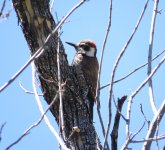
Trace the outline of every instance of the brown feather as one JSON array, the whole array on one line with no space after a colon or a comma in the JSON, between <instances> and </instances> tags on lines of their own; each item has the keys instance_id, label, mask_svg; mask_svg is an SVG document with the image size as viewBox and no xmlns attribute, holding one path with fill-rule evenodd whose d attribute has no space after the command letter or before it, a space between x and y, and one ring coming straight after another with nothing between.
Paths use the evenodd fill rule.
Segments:
<instances>
[{"instance_id":1,"label":"brown feather","mask_svg":"<svg viewBox=\"0 0 165 150\"><path fill-rule=\"evenodd\" d=\"M80 72L83 73L84 77L85 77L86 83L88 86L88 90L86 92L87 95L89 100L89 112L91 120L93 121L93 107L96 95L97 81L98 72L99 66L98 61L96 57L96 50L97 52L96 46L94 42L90 40L82 40L84 41L79 41L81 42L77 44L77 52L74 58L72 65L75 69L77 76L77 77L82 75L80 75ZM83 47L79 46L83 43L85 43L91 47L89 48L94 48L95 50L93 57L87 56L82 49ZM84 90L83 84L83 80L79 80L81 81L78 81L80 86ZM88 52L87 50L86 52Z\"/></svg>"},{"instance_id":2,"label":"brown feather","mask_svg":"<svg viewBox=\"0 0 165 150\"><path fill-rule=\"evenodd\" d=\"M89 112L91 120L93 120L93 107L95 100L96 93L97 81L98 72L99 66L97 58L95 57L82 56L82 54L76 54L75 58L73 62L73 66L79 65L84 67L80 68L82 69L85 79L89 89L88 94L89 102L90 100ZM81 81L79 81L79 85L81 86Z\"/></svg>"}]
</instances>

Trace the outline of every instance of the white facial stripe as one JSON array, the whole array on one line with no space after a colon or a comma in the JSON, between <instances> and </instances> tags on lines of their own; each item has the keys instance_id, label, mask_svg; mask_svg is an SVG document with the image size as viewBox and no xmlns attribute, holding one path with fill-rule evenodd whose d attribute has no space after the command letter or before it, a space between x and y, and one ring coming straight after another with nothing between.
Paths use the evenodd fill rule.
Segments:
<instances>
[{"instance_id":1,"label":"white facial stripe","mask_svg":"<svg viewBox=\"0 0 165 150\"><path fill-rule=\"evenodd\" d=\"M90 50L88 51L86 51L86 55L90 57L95 57L95 48L90 48Z\"/></svg>"}]
</instances>

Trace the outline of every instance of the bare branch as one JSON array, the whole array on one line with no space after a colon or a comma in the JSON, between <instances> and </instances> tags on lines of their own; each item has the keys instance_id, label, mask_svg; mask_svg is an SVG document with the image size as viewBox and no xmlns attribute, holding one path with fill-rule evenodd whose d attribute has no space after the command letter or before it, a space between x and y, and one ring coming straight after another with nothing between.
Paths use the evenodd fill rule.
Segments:
<instances>
[{"instance_id":1,"label":"bare branch","mask_svg":"<svg viewBox=\"0 0 165 150\"><path fill-rule=\"evenodd\" d=\"M97 106L97 111L99 118L100 123L102 130L103 136L105 136L105 128L103 122L103 121L100 110ZM107 150L110 150L109 145L107 142L106 146L107 144Z\"/></svg>"},{"instance_id":2,"label":"bare branch","mask_svg":"<svg viewBox=\"0 0 165 150\"><path fill-rule=\"evenodd\" d=\"M101 108L100 107L100 99L99 101L100 93L100 82L101 72L103 59L105 47L106 45L108 36L110 31L111 25L112 11L112 0L110 0L109 13L108 24L107 29L104 40L103 42L101 55L100 60L98 73L97 86L96 95L97 109Z\"/></svg>"},{"instance_id":3,"label":"bare branch","mask_svg":"<svg viewBox=\"0 0 165 150\"><path fill-rule=\"evenodd\" d=\"M156 18L157 13L158 9L158 6L159 0L154 0L154 5L152 18L150 32L149 48L148 55L148 70L147 72L148 76L150 75L152 68L152 55L153 47L154 33ZM153 111L154 115L157 111L155 104L154 95L153 90L152 79L150 79L148 80L149 90L149 94L151 107Z\"/></svg>"},{"instance_id":4,"label":"bare branch","mask_svg":"<svg viewBox=\"0 0 165 150\"><path fill-rule=\"evenodd\" d=\"M151 73L141 84L131 95L128 100L129 100L127 108L127 117L128 121L126 125L126 129L127 137L129 137L130 132L129 128L130 130L130 118L131 110L131 106L133 99L144 86L145 84L146 86L146 84L151 77L152 79L152 76L156 73L159 68L163 63L165 60L165 55L162 60L160 62L153 70Z\"/></svg>"},{"instance_id":5,"label":"bare branch","mask_svg":"<svg viewBox=\"0 0 165 150\"><path fill-rule=\"evenodd\" d=\"M6 122L2 124L0 128L0 143L2 139L2 133L4 126L5 128Z\"/></svg>"},{"instance_id":6,"label":"bare branch","mask_svg":"<svg viewBox=\"0 0 165 150\"><path fill-rule=\"evenodd\" d=\"M156 131L154 132L156 132L155 136L156 134L156 142L157 150L159 150L159 145L157 137L158 136L159 126L159 122L157 118Z\"/></svg>"},{"instance_id":7,"label":"bare branch","mask_svg":"<svg viewBox=\"0 0 165 150\"><path fill-rule=\"evenodd\" d=\"M119 82L127 78L131 75L134 74L134 73L147 65L148 65L148 61L147 63L141 65L135 69L131 71L129 72L131 73L129 73L123 77L113 82L114 84ZM153 62L155 60L165 52L165 50L162 51L155 56L152 60ZM100 86L100 90L101 90L109 86L111 84L107 84L101 87Z\"/></svg>"},{"instance_id":8,"label":"bare branch","mask_svg":"<svg viewBox=\"0 0 165 150\"><path fill-rule=\"evenodd\" d=\"M129 143L130 143L130 139L132 134L131 132L129 136L127 139L121 149L122 150L126 150Z\"/></svg>"},{"instance_id":9,"label":"bare branch","mask_svg":"<svg viewBox=\"0 0 165 150\"><path fill-rule=\"evenodd\" d=\"M47 113L52 106L53 104L57 99L57 95L56 95L52 102L50 104L47 108L44 113L38 121L32 125L26 130L24 132L17 140L8 146L5 150L8 150L21 141L25 136L29 134L32 129L39 125L44 118L46 113ZM53 131L53 133L57 139L61 146L62 144L65 148L65 146L62 140L59 136L57 132L55 131ZM70 150L68 148L65 150Z\"/></svg>"},{"instance_id":10,"label":"bare branch","mask_svg":"<svg viewBox=\"0 0 165 150\"><path fill-rule=\"evenodd\" d=\"M3 11L5 7L6 0L4 0L2 6L1 10L0 11L0 18L3 13Z\"/></svg>"},{"instance_id":11,"label":"bare branch","mask_svg":"<svg viewBox=\"0 0 165 150\"><path fill-rule=\"evenodd\" d=\"M113 129L111 133L111 142L112 140L111 145L111 149L113 150L117 150L118 148L117 147L118 133L119 125L121 114L122 107L127 97L128 96L123 96L122 98L118 99L118 104L115 117L114 121L115 119Z\"/></svg>"},{"instance_id":12,"label":"bare branch","mask_svg":"<svg viewBox=\"0 0 165 150\"><path fill-rule=\"evenodd\" d=\"M50 122L47 116L46 115L46 114L42 106L40 99L38 95L36 86L35 85L35 66L33 61L32 64L32 82L33 88L35 95L36 100L40 111L45 121L45 122L50 130L57 139L62 148L66 149L68 150L68 149L63 142L59 136L57 132L53 127ZM56 99L57 101L57 95L56 95L53 101L55 102ZM53 103L52 104L53 106Z\"/></svg>"},{"instance_id":13,"label":"bare branch","mask_svg":"<svg viewBox=\"0 0 165 150\"><path fill-rule=\"evenodd\" d=\"M5 12L3 12L6 4L6 0L3 0L2 6L0 10L0 19L3 19L1 20L5 19L4 20L7 19L8 19L13 9L14 8L9 9Z\"/></svg>"},{"instance_id":14,"label":"bare branch","mask_svg":"<svg viewBox=\"0 0 165 150\"><path fill-rule=\"evenodd\" d=\"M34 63L31 64L33 64L32 69L33 67L32 72L33 86L34 92L36 99L37 103L39 106L39 108L42 114L41 118L35 123L32 125L26 130L24 132L17 140L8 146L5 150L8 150L15 145L21 141L25 136L29 134L31 130L40 124L43 119L45 119L45 121L51 131L56 138L59 143L63 149L68 150L69 150L65 145L61 138L59 136L57 132L56 131L49 122L48 118L47 118L46 114L52 106L57 99L58 95L56 93L56 95L50 104L45 111L44 111L38 95L37 92L34 82L35 82L35 72Z\"/></svg>"},{"instance_id":15,"label":"bare branch","mask_svg":"<svg viewBox=\"0 0 165 150\"><path fill-rule=\"evenodd\" d=\"M163 135L156 136L152 138L145 139L137 140L132 140L131 143L142 143L152 141L161 140L165 139L165 134L161 134Z\"/></svg>"},{"instance_id":16,"label":"bare branch","mask_svg":"<svg viewBox=\"0 0 165 150\"><path fill-rule=\"evenodd\" d=\"M145 124L145 122L144 122L141 128L132 136L131 140L137 135L138 135L143 128Z\"/></svg>"},{"instance_id":17,"label":"bare branch","mask_svg":"<svg viewBox=\"0 0 165 150\"><path fill-rule=\"evenodd\" d=\"M119 108L116 103L114 96L113 97L113 101L116 108L116 109L122 118L126 121L127 121L126 117L123 115L119 109ZM126 96L121 97L126 99L128 97Z\"/></svg>"},{"instance_id":18,"label":"bare branch","mask_svg":"<svg viewBox=\"0 0 165 150\"><path fill-rule=\"evenodd\" d=\"M111 84L109 90L110 91L109 94L110 92L109 99L109 105L108 103L109 111L109 116L107 128L106 135L104 140L104 144L103 148L104 148L107 141L107 138L108 136L111 123L112 114L111 113L111 104L113 89L113 84L116 71L116 70L121 59L123 55L131 41L135 34L139 26L144 14L147 7L147 5L149 1L150 0L147 0L141 14L139 19L138 20L136 25L131 35L121 51L114 65L111 77L111 81L110 82Z\"/></svg>"},{"instance_id":19,"label":"bare branch","mask_svg":"<svg viewBox=\"0 0 165 150\"><path fill-rule=\"evenodd\" d=\"M62 128L62 133L65 141L66 140L66 136L65 133L64 129L65 131L64 121L64 117L63 104L62 93L63 92L62 89L61 81L62 83L61 78L61 70L60 65L61 61L59 60L61 60L60 55L60 40L58 35L58 39L57 52L57 61L58 75L58 80L59 94L60 103L59 110L60 114L59 117L60 117L59 121L60 119L59 123L61 130ZM60 35L60 30L58 34Z\"/></svg>"},{"instance_id":20,"label":"bare branch","mask_svg":"<svg viewBox=\"0 0 165 150\"><path fill-rule=\"evenodd\" d=\"M28 90L23 86L21 80L19 83L20 88L26 93L29 94L33 94L35 93ZM38 94L39 96L43 96L43 94Z\"/></svg>"},{"instance_id":21,"label":"bare branch","mask_svg":"<svg viewBox=\"0 0 165 150\"><path fill-rule=\"evenodd\" d=\"M101 72L103 59L104 53L105 48L107 41L111 26L112 10L112 0L110 0L109 13L108 23L107 30L105 34L105 37L103 42L101 55L100 60L98 74L97 84L96 95L96 103L97 111L98 115L102 130L103 135L105 138L105 129L104 125L100 111L100 84ZM107 149L109 150L109 146L107 142L106 146L107 144Z\"/></svg>"},{"instance_id":22,"label":"bare branch","mask_svg":"<svg viewBox=\"0 0 165 150\"><path fill-rule=\"evenodd\" d=\"M165 100L164 100L159 109L155 115L152 121L149 129L145 139L153 138L155 134L157 126L160 122L165 112ZM152 141L148 140L150 141L146 141L144 144L142 149L145 150L151 149L150 148ZM158 141L158 138L154 139L156 140L157 139Z\"/></svg>"},{"instance_id":23,"label":"bare branch","mask_svg":"<svg viewBox=\"0 0 165 150\"><path fill-rule=\"evenodd\" d=\"M53 31L49 34L44 42L43 46L40 47L31 57L16 73L11 77L9 81L8 81L1 87L0 88L0 92L1 92L7 87L22 73L31 63L36 57L38 57L44 52L45 48L44 48L46 44L49 40L53 34L55 34L58 30L63 24L68 17L79 7L85 2L88 0L82 0L70 10L59 23Z\"/></svg>"},{"instance_id":24,"label":"bare branch","mask_svg":"<svg viewBox=\"0 0 165 150\"><path fill-rule=\"evenodd\" d=\"M143 116L148 125L148 128L149 130L150 122L147 118L143 111L142 104L140 104L140 109Z\"/></svg>"},{"instance_id":25,"label":"bare branch","mask_svg":"<svg viewBox=\"0 0 165 150\"><path fill-rule=\"evenodd\" d=\"M123 146L122 146L121 150L126 150L128 145L133 139L136 135L138 135L143 128L145 124L145 122L144 122L141 128L135 133L133 135L131 132L127 139Z\"/></svg>"}]
</instances>

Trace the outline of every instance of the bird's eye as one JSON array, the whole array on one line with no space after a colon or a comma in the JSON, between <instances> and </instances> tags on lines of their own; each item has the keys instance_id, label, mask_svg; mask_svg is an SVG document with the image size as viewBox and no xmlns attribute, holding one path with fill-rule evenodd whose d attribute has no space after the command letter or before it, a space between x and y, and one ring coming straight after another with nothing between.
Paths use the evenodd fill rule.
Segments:
<instances>
[{"instance_id":1,"label":"bird's eye","mask_svg":"<svg viewBox=\"0 0 165 150\"><path fill-rule=\"evenodd\" d=\"M89 46L85 44L81 44L80 47L86 51L89 51L90 49L90 47Z\"/></svg>"}]
</instances>

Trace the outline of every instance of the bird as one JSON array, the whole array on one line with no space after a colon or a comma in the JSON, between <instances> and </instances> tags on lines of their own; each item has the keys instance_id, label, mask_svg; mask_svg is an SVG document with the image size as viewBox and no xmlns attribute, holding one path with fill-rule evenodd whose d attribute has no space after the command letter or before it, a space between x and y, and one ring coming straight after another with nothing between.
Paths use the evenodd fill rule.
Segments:
<instances>
[{"instance_id":1,"label":"bird","mask_svg":"<svg viewBox=\"0 0 165 150\"><path fill-rule=\"evenodd\" d=\"M89 100L89 107L88 105L89 113L90 120L93 121L93 108L96 96L97 81L98 75L99 64L96 56L97 52L97 48L95 42L91 40L81 40L80 42L76 43L66 42L66 43L75 48L76 52L71 66L72 66L75 68L77 76L81 76L81 72L82 73L84 77L88 88L87 92L87 96ZM80 79L79 83L84 82Z\"/></svg>"}]
</instances>

